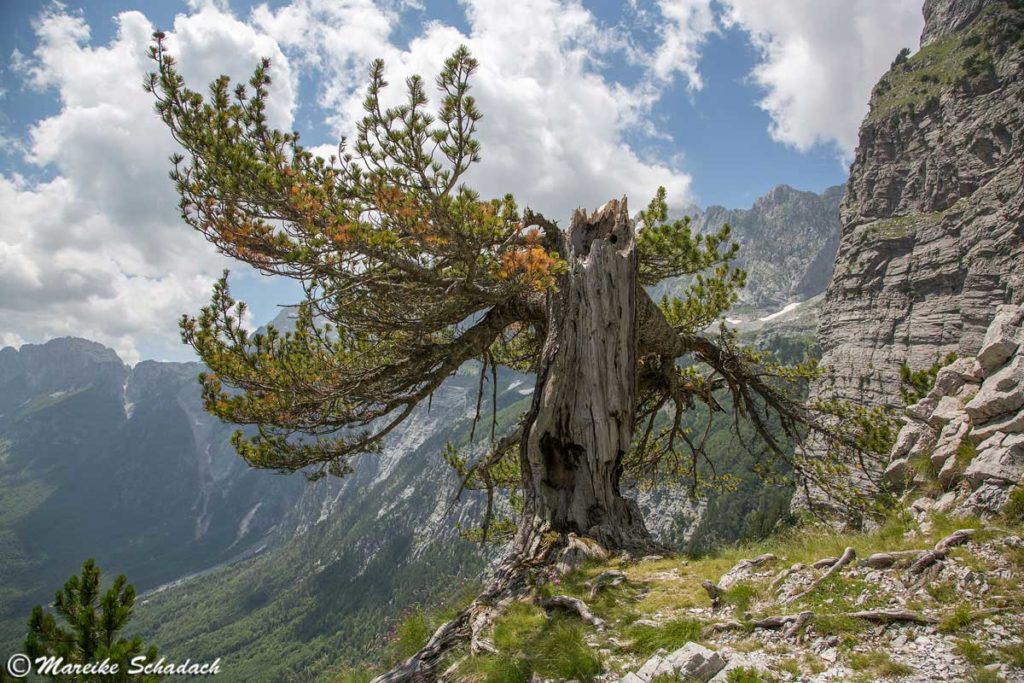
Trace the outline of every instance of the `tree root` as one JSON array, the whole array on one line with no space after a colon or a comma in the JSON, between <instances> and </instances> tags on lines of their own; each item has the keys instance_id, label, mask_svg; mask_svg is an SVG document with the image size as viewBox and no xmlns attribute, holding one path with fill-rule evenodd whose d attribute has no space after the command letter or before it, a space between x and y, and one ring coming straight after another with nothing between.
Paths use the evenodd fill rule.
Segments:
<instances>
[{"instance_id":1,"label":"tree root","mask_svg":"<svg viewBox=\"0 0 1024 683\"><path fill-rule=\"evenodd\" d=\"M620 585L628 580L624 572L616 570L608 570L599 574L592 580L585 583L583 586L590 589L590 599L594 600L602 590Z\"/></svg>"},{"instance_id":2,"label":"tree root","mask_svg":"<svg viewBox=\"0 0 1024 683\"><path fill-rule=\"evenodd\" d=\"M875 553L864 559L858 562L858 566L876 569L885 569L891 567L909 563L911 564L929 551L925 550L908 550L906 551L899 551Z\"/></svg>"},{"instance_id":3,"label":"tree root","mask_svg":"<svg viewBox=\"0 0 1024 683\"><path fill-rule=\"evenodd\" d=\"M548 539L544 533L533 533L519 552L514 552L500 564L487 588L466 608L450 621L437 629L422 649L387 672L374 678L372 683L430 683L438 679L437 668L446 655L463 642L469 641L471 654L479 654L497 650L485 635L492 623L508 604L528 596L532 588L530 580L534 569L547 565L556 548L557 541Z\"/></svg>"},{"instance_id":4,"label":"tree root","mask_svg":"<svg viewBox=\"0 0 1024 683\"><path fill-rule=\"evenodd\" d=\"M845 616L881 623L908 622L920 624L933 624L938 622L937 619L908 610L902 609L880 609L876 610L868 610L849 613Z\"/></svg>"},{"instance_id":5,"label":"tree root","mask_svg":"<svg viewBox=\"0 0 1024 683\"><path fill-rule=\"evenodd\" d=\"M935 545L934 549L940 552L944 552L957 545L963 544L972 538L975 533L975 529L965 528L956 531L941 540Z\"/></svg>"},{"instance_id":6,"label":"tree root","mask_svg":"<svg viewBox=\"0 0 1024 683\"><path fill-rule=\"evenodd\" d=\"M575 613L585 622L591 625L598 630L603 630L605 625L604 621L594 615L583 601L569 596L561 595L545 598L538 598L536 602L540 606L548 610L558 608L565 609Z\"/></svg>"},{"instance_id":7,"label":"tree root","mask_svg":"<svg viewBox=\"0 0 1024 683\"><path fill-rule=\"evenodd\" d=\"M837 561L831 565L829 569L820 577L811 583L809 587L802 591L783 600L781 604L789 604L809 594L825 581L855 559L856 553L852 547L848 547Z\"/></svg>"},{"instance_id":8,"label":"tree root","mask_svg":"<svg viewBox=\"0 0 1024 683\"><path fill-rule=\"evenodd\" d=\"M919 574L936 562L943 560L947 557L948 550L955 546L963 544L972 538L976 530L967 528L958 530L937 542L933 550L924 552L908 569L908 573L912 575Z\"/></svg>"},{"instance_id":9,"label":"tree root","mask_svg":"<svg viewBox=\"0 0 1024 683\"><path fill-rule=\"evenodd\" d=\"M817 616L811 611L804 611L800 613L770 616L744 623L736 620L721 622L713 626L712 630L717 631L746 628L776 630L785 628L784 634L787 638L794 636L802 627ZM843 616L860 619L877 623L891 623L902 622L922 624L933 624L938 623L939 619L904 609L878 609L845 613ZM981 610L987 613L999 613L994 610Z\"/></svg>"},{"instance_id":10,"label":"tree root","mask_svg":"<svg viewBox=\"0 0 1024 683\"><path fill-rule=\"evenodd\" d=\"M719 609L721 605L724 592L720 587L709 580L703 580L701 585L708 594L712 602L712 609L715 610Z\"/></svg>"},{"instance_id":11,"label":"tree root","mask_svg":"<svg viewBox=\"0 0 1024 683\"><path fill-rule=\"evenodd\" d=\"M557 535L551 533L548 527L542 525L522 534L514 552L499 565L487 587L472 603L449 622L438 628L421 650L389 671L374 678L372 683L425 683L453 680L457 666L439 674L437 669L446 656L460 645L468 641L471 655L497 652L488 635L494 622L512 602L531 599L536 575L539 571L545 575L565 573L574 569L587 559L608 559L608 552L594 540L573 534ZM537 601L546 608L564 608L572 611L597 628L603 627L603 621L596 617L582 601L565 595ZM607 571L605 579L595 579L592 592L625 581L625 574ZM647 547L638 540L635 544L638 553L662 546L653 542Z\"/></svg>"},{"instance_id":12,"label":"tree root","mask_svg":"<svg viewBox=\"0 0 1024 683\"><path fill-rule=\"evenodd\" d=\"M740 574L745 571L752 568L756 568L777 560L775 554L767 553L751 559L742 559L719 579L719 587L723 589L728 589L739 580Z\"/></svg>"}]
</instances>

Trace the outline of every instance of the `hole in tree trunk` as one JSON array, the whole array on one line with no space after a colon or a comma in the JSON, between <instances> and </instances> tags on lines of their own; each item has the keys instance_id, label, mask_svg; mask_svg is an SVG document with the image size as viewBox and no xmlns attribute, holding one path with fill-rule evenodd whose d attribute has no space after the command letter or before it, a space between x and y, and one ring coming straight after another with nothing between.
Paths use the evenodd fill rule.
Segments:
<instances>
[{"instance_id":1,"label":"hole in tree trunk","mask_svg":"<svg viewBox=\"0 0 1024 683\"><path fill-rule=\"evenodd\" d=\"M583 448L577 444L560 442L549 434L544 434L540 440L540 447L544 460L545 483L552 488L558 490L572 490L575 485L577 465L583 454Z\"/></svg>"}]
</instances>

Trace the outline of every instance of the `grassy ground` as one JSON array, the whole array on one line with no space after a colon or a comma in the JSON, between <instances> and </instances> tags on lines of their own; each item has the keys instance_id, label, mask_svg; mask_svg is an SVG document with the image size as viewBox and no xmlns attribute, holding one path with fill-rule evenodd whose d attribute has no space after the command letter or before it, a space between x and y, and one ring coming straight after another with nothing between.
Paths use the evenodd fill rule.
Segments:
<instances>
[{"instance_id":1,"label":"grassy ground","mask_svg":"<svg viewBox=\"0 0 1024 683\"><path fill-rule=\"evenodd\" d=\"M839 534L827 529L793 528L768 540L727 549L705 558L666 557L639 562L616 561L588 564L576 572L539 586L539 594L569 595L583 599L608 626L599 632L569 614L548 614L531 603L514 604L496 623L493 635L498 654L468 658L459 670L459 680L483 683L527 683L534 675L549 679L591 681L601 672L625 673L659 650L671 651L692 640L716 647L709 626L722 615L712 616L710 599L700 584L705 578L716 582L740 560L770 552L779 557L770 574L797 563L809 564L826 557L838 557L846 547L853 547L861 558L877 552L926 548L958 528L976 528L975 544L1013 533L1024 534L1020 521L1008 520L1004 525L983 525L979 519L956 519L936 514L928 533L907 534L913 524L908 518L895 518L871 533ZM765 615L813 610L815 634L835 638L848 666L860 681L881 680L908 674L907 666L893 659L882 648L865 650L861 641L871 624L844 615L848 612L886 606L887 598L876 585L857 577L839 573L810 594L781 609L768 589L769 577L740 583L726 592L725 601L733 607L732 617L745 622ZM979 605L962 600L955 585L939 582L929 586L926 597L907 606L939 616L938 632L957 636L958 653L977 667L975 679L986 680L984 665L999 661L1020 667L1024 654L1019 648L987 649L968 636L979 615ZM810 652L793 650L783 643L770 646L780 674L805 675L824 670L826 664ZM1013 579L991 578L990 604L1024 612L1024 587ZM401 628L393 646L410 653L426 640L438 620L417 615ZM585 583L608 568L624 571L628 582L591 598ZM951 552L951 558L984 572L988 560L963 547ZM765 649L763 641L741 635L729 642L735 651ZM1024 568L1024 549L1007 549L1016 577ZM768 681L764 674L740 671L733 676L738 681ZM345 683L365 680L349 676Z\"/></svg>"}]
</instances>

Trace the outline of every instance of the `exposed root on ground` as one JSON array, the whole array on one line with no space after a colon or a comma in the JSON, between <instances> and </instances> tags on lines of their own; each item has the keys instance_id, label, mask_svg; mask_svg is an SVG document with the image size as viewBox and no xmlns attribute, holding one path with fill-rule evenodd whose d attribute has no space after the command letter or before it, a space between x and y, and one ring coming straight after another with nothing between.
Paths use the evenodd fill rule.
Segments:
<instances>
[{"instance_id":1,"label":"exposed root on ground","mask_svg":"<svg viewBox=\"0 0 1024 683\"><path fill-rule=\"evenodd\" d=\"M815 590L818 586L855 559L856 553L852 547L848 547L839 559L830 564L830 568L822 576L815 580L804 590L788 597L782 601L782 604L789 604L805 596Z\"/></svg>"},{"instance_id":2,"label":"exposed root on ground","mask_svg":"<svg viewBox=\"0 0 1024 683\"><path fill-rule=\"evenodd\" d=\"M596 617L582 600L569 596L559 595L546 598L541 597L536 600L537 604L547 610L558 608L565 609L574 613L579 616L581 620L591 625L598 630L603 630L605 624L604 620Z\"/></svg>"}]
</instances>

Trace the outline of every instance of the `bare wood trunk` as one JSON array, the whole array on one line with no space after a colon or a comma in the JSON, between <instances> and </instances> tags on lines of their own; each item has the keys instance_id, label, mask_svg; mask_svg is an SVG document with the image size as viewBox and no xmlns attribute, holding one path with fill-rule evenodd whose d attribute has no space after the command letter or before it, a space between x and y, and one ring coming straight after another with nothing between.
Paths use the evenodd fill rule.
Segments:
<instances>
[{"instance_id":1,"label":"bare wood trunk","mask_svg":"<svg viewBox=\"0 0 1024 683\"><path fill-rule=\"evenodd\" d=\"M530 572L542 567L558 567L606 550L648 551L653 545L636 502L623 498L619 487L623 461L632 441L639 334L638 302L648 297L638 284L638 266L633 227L624 199L609 202L592 215L578 209L560 247L570 267L547 299L547 335L542 353L533 403L525 421L520 450L525 505L517 537L510 555L501 563L487 589L452 621L439 628L422 650L384 675L375 678L373 683L405 683L438 680L438 664L459 642L469 641L472 653L488 651L487 630L506 605L531 594ZM652 330L657 316L648 314Z\"/></svg>"},{"instance_id":2,"label":"bare wood trunk","mask_svg":"<svg viewBox=\"0 0 1024 683\"><path fill-rule=\"evenodd\" d=\"M612 200L591 215L577 209L563 242L568 269L547 301L549 326L541 359L533 405L520 446L526 504L518 545L524 545L528 536L541 531L578 534L595 540L607 549L639 549L649 546L650 538L636 503L622 497L619 486L623 461L632 441L638 346L638 265L633 226L624 200Z\"/></svg>"}]
</instances>

